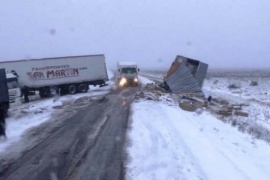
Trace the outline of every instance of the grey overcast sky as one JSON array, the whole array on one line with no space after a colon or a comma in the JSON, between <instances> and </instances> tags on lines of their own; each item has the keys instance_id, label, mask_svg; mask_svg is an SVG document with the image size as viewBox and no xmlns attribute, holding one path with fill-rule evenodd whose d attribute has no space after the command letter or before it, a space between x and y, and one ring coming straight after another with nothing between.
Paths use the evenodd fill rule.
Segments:
<instances>
[{"instance_id":1,"label":"grey overcast sky","mask_svg":"<svg viewBox=\"0 0 270 180\"><path fill-rule=\"evenodd\" d=\"M38 58L93 54L105 54L107 63L113 69L118 61L137 61L141 68L148 68L167 69L177 54L207 62L213 68L270 68L270 0L163 0L44 0L1 0L0 5L0 61L21 59Z\"/></svg>"}]
</instances>

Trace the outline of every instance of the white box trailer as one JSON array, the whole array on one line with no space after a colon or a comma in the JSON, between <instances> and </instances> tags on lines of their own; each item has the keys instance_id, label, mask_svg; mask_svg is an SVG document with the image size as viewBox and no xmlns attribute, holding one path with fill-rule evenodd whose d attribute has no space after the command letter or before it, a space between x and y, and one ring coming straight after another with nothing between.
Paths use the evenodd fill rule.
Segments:
<instances>
[{"instance_id":1,"label":"white box trailer","mask_svg":"<svg viewBox=\"0 0 270 180\"><path fill-rule=\"evenodd\" d=\"M18 76L19 83L21 88L28 87L30 91L37 90L39 91L41 97L45 97L49 95L58 92L59 89L62 94L68 93L73 94L77 92L84 92L88 91L90 85L98 85L103 86L108 79L108 78L105 60L105 55L86 55L84 56L76 56L64 57L50 58L27 60L10 61L0 62L0 68L5 68L7 72L11 72Z\"/></svg>"}]
</instances>

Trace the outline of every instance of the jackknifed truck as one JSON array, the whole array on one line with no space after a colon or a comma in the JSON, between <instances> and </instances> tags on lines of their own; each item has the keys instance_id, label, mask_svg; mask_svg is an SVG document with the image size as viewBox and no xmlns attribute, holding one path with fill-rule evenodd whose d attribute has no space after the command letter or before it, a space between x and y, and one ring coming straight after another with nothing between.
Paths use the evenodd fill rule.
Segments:
<instances>
[{"instance_id":1,"label":"jackknifed truck","mask_svg":"<svg viewBox=\"0 0 270 180\"><path fill-rule=\"evenodd\" d=\"M76 56L62 57L52 58L36 59L24 60L10 61L0 62L0 68L4 68L8 73L12 73L14 75L18 78L18 82L21 89L27 87L31 91L38 91L41 98L47 97L58 93L63 94L67 94L84 93L89 90L89 85L94 85L105 86L108 78L105 59L105 55L87 55L83 56Z\"/></svg>"}]
</instances>

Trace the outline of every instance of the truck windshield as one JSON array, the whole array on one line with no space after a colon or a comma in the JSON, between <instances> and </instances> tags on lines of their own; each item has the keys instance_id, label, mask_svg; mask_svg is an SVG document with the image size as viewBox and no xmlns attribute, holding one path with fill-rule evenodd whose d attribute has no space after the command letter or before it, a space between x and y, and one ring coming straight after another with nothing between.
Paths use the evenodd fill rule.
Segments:
<instances>
[{"instance_id":1,"label":"truck windshield","mask_svg":"<svg viewBox=\"0 0 270 180\"><path fill-rule=\"evenodd\" d=\"M13 79L9 80L8 78L7 86L8 84L8 89L12 89L19 88L19 87L18 83L16 79Z\"/></svg>"},{"instance_id":2,"label":"truck windshield","mask_svg":"<svg viewBox=\"0 0 270 180\"><path fill-rule=\"evenodd\" d=\"M122 71L122 73L127 74L133 74L137 72L136 68L123 68Z\"/></svg>"}]
</instances>

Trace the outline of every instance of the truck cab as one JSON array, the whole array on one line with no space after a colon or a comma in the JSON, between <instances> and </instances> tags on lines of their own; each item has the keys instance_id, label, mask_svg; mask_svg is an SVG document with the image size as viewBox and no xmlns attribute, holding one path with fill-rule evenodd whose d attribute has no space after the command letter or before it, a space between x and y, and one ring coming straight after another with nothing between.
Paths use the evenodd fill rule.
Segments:
<instances>
[{"instance_id":1,"label":"truck cab","mask_svg":"<svg viewBox=\"0 0 270 180\"><path fill-rule=\"evenodd\" d=\"M117 77L118 83L120 87L131 85L131 86L133 85L138 86L139 82L138 77L138 73L140 70L138 68L137 63L133 62L118 62L117 67L117 72L118 70Z\"/></svg>"},{"instance_id":2,"label":"truck cab","mask_svg":"<svg viewBox=\"0 0 270 180\"><path fill-rule=\"evenodd\" d=\"M18 76L12 73L6 73L5 69L0 69L0 113L4 113L5 117L7 115L8 111L9 108L12 107L23 104L22 103L21 98L21 91L18 82Z\"/></svg>"},{"instance_id":3,"label":"truck cab","mask_svg":"<svg viewBox=\"0 0 270 180\"><path fill-rule=\"evenodd\" d=\"M22 103L21 94L21 90L18 83L18 77L12 73L6 73L7 86L8 88L9 100L10 106L14 106L21 105Z\"/></svg>"},{"instance_id":4,"label":"truck cab","mask_svg":"<svg viewBox=\"0 0 270 180\"><path fill-rule=\"evenodd\" d=\"M9 96L8 92L7 81L6 76L5 69L0 69L0 114L1 112L0 116L4 116L7 115L8 110L10 106L9 101Z\"/></svg>"}]
</instances>

